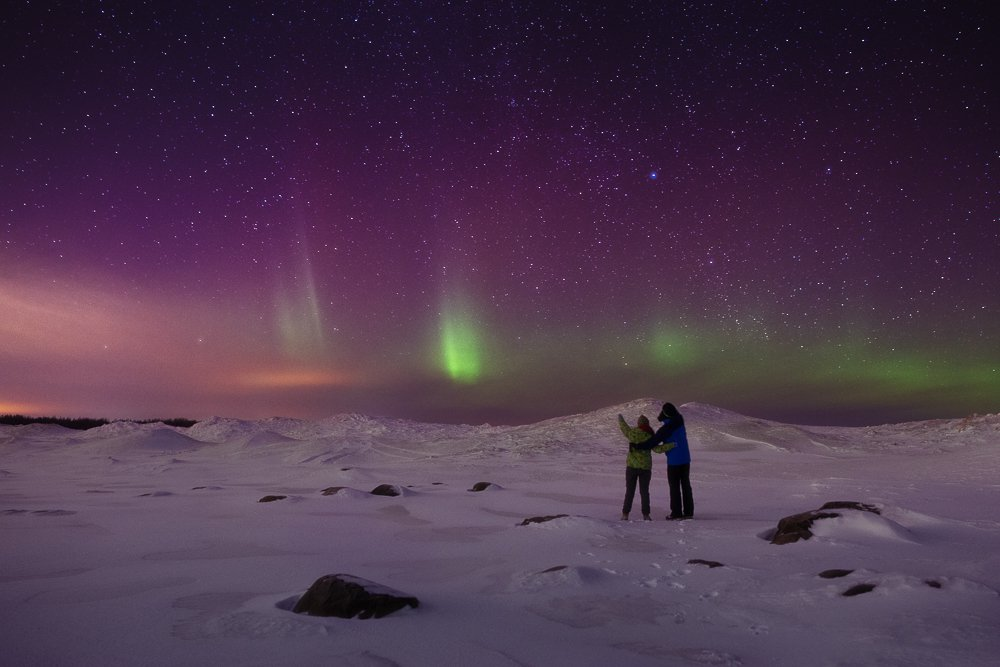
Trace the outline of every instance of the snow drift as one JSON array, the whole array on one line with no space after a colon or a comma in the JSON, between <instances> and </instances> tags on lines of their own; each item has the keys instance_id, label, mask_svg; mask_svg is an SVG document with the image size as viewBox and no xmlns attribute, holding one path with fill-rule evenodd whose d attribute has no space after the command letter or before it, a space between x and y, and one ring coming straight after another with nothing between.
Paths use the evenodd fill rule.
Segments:
<instances>
[{"instance_id":1,"label":"snow drift","mask_svg":"<svg viewBox=\"0 0 1000 667\"><path fill-rule=\"evenodd\" d=\"M682 405L691 438L697 514L693 521L667 522L664 458L654 457L653 522L620 522L625 446L614 417L656 416L660 401L643 399L593 412L517 427L428 424L345 414L318 421L209 419L187 429L157 425L113 424L81 433L54 426L0 427L0 632L6 665L336 664L349 665L552 665L775 664L992 665L1000 651L1000 485L1000 417L991 415L864 428L834 428L779 424L700 404ZM340 572L417 596L421 604L376 620L301 616L289 611L313 581L329 572ZM851 513L816 523L812 539L779 546L761 539L781 517L813 509L832 499L878 505L881 514ZM381 484L399 490L395 497L371 494ZM561 517L521 526L527 517Z\"/></svg>"}]
</instances>

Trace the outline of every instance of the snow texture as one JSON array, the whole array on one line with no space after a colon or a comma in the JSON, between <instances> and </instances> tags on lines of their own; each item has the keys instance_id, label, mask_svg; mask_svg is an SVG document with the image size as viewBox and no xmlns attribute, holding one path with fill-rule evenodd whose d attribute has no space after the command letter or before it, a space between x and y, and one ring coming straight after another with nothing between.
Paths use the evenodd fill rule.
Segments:
<instances>
[{"instance_id":1,"label":"snow texture","mask_svg":"<svg viewBox=\"0 0 1000 667\"><path fill-rule=\"evenodd\" d=\"M691 439L696 518L668 523L665 457L654 457L653 522L620 521L626 447L615 416L657 415L659 401L643 399L602 410L518 427L433 425L348 414L320 421L209 419L189 429L119 423L83 432L49 426L0 427L0 639L4 665L281 665L326 664L359 666L672 665L996 665L1000 650L1000 415L862 428L809 427L774 423L699 404L682 405ZM314 580L336 571L419 597L420 605L376 620L309 617L289 611ZM783 516L816 509L828 501L855 501L877 506L881 514L848 510L814 523L812 539L776 546L765 539ZM384 483L403 491L395 498L370 493ZM527 517L560 516L549 521L520 525ZM479 482L491 483L484 493L469 490Z\"/></svg>"}]
</instances>

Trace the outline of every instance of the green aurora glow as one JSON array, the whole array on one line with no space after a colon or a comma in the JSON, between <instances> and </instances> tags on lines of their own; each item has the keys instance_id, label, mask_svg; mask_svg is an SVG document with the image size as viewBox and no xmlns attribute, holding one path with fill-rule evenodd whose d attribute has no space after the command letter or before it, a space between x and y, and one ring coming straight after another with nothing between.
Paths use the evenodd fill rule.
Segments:
<instances>
[{"instance_id":1,"label":"green aurora glow","mask_svg":"<svg viewBox=\"0 0 1000 667\"><path fill-rule=\"evenodd\" d=\"M462 309L449 309L442 315L441 324L440 349L440 359L444 371L453 381L466 384L477 382L483 372L482 348L480 340L479 327L474 318Z\"/></svg>"}]
</instances>

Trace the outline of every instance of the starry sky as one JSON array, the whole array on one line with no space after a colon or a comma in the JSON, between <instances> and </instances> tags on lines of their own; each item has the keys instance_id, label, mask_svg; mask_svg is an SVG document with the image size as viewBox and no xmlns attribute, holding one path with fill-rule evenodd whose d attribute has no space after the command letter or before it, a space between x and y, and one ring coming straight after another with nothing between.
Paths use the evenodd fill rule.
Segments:
<instances>
[{"instance_id":1,"label":"starry sky","mask_svg":"<svg viewBox=\"0 0 1000 667\"><path fill-rule=\"evenodd\" d=\"M711 403L756 416L799 423L859 425L1000 411L1000 222L998 218L998 48L988 2L355 2L14 2L0 16L0 412L106 418L324 416L352 412L443 422L516 424L593 410L641 397Z\"/></svg>"}]
</instances>

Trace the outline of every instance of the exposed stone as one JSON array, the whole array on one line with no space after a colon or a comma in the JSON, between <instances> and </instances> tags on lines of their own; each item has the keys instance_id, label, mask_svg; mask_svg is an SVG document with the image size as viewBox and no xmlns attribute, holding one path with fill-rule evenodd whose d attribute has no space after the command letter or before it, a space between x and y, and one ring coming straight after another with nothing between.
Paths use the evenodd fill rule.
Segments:
<instances>
[{"instance_id":1,"label":"exposed stone","mask_svg":"<svg viewBox=\"0 0 1000 667\"><path fill-rule=\"evenodd\" d=\"M342 618L380 618L406 607L416 608L420 605L417 598L370 581L347 574L332 574L320 577L296 603L292 611L315 616L332 616Z\"/></svg>"},{"instance_id":2,"label":"exposed stone","mask_svg":"<svg viewBox=\"0 0 1000 667\"><path fill-rule=\"evenodd\" d=\"M286 499L288 497L284 495L266 495L258 500L259 503L264 503L277 501Z\"/></svg>"},{"instance_id":3,"label":"exposed stone","mask_svg":"<svg viewBox=\"0 0 1000 667\"><path fill-rule=\"evenodd\" d=\"M815 520L825 518L833 518L841 516L834 512L823 512L816 510L810 511L788 516L781 519L778 524L777 529L771 539L771 543L781 545L811 538L813 535L810 529Z\"/></svg>"},{"instance_id":4,"label":"exposed stone","mask_svg":"<svg viewBox=\"0 0 1000 667\"><path fill-rule=\"evenodd\" d=\"M866 583L861 583L853 586L841 594L846 597L855 596L870 592L876 588L876 584Z\"/></svg>"},{"instance_id":5,"label":"exposed stone","mask_svg":"<svg viewBox=\"0 0 1000 667\"><path fill-rule=\"evenodd\" d=\"M559 571L566 569L567 569L567 566L563 565L556 565L558 566L554 566L542 571L542 573L549 573Z\"/></svg>"},{"instance_id":6,"label":"exposed stone","mask_svg":"<svg viewBox=\"0 0 1000 667\"><path fill-rule=\"evenodd\" d=\"M348 487L340 486L333 486L322 490L321 493L323 496L336 495L340 491Z\"/></svg>"},{"instance_id":7,"label":"exposed stone","mask_svg":"<svg viewBox=\"0 0 1000 667\"><path fill-rule=\"evenodd\" d=\"M477 492L483 491L492 486L492 483L488 482L476 482L468 491Z\"/></svg>"},{"instance_id":8,"label":"exposed stone","mask_svg":"<svg viewBox=\"0 0 1000 667\"><path fill-rule=\"evenodd\" d=\"M875 506L851 501L832 501L824 504L821 508L785 517L780 520L776 529L770 538L771 543L781 545L811 538L813 534L810 529L815 520L827 518L835 518L841 516L838 512L832 510L844 509L870 512L880 514L879 510Z\"/></svg>"},{"instance_id":9,"label":"exposed stone","mask_svg":"<svg viewBox=\"0 0 1000 667\"><path fill-rule=\"evenodd\" d=\"M723 563L715 561L700 559L690 559L687 564L698 564L705 565L711 568L723 567L725 565Z\"/></svg>"},{"instance_id":10,"label":"exposed stone","mask_svg":"<svg viewBox=\"0 0 1000 667\"><path fill-rule=\"evenodd\" d=\"M853 570L841 569L828 569L818 574L819 577L828 579L839 578L847 576L854 572Z\"/></svg>"},{"instance_id":11,"label":"exposed stone","mask_svg":"<svg viewBox=\"0 0 1000 667\"><path fill-rule=\"evenodd\" d=\"M524 526L534 523L542 523L556 519L565 517L569 516L566 514L560 514L556 515L540 516L527 518L517 525Z\"/></svg>"},{"instance_id":12,"label":"exposed stone","mask_svg":"<svg viewBox=\"0 0 1000 667\"><path fill-rule=\"evenodd\" d=\"M391 484L382 484L374 488L370 493L373 495L394 497L402 495L399 487Z\"/></svg>"},{"instance_id":13,"label":"exposed stone","mask_svg":"<svg viewBox=\"0 0 1000 667\"><path fill-rule=\"evenodd\" d=\"M935 580L925 580L924 583L930 587L937 589L938 589L942 588L942 584L939 582Z\"/></svg>"}]
</instances>

